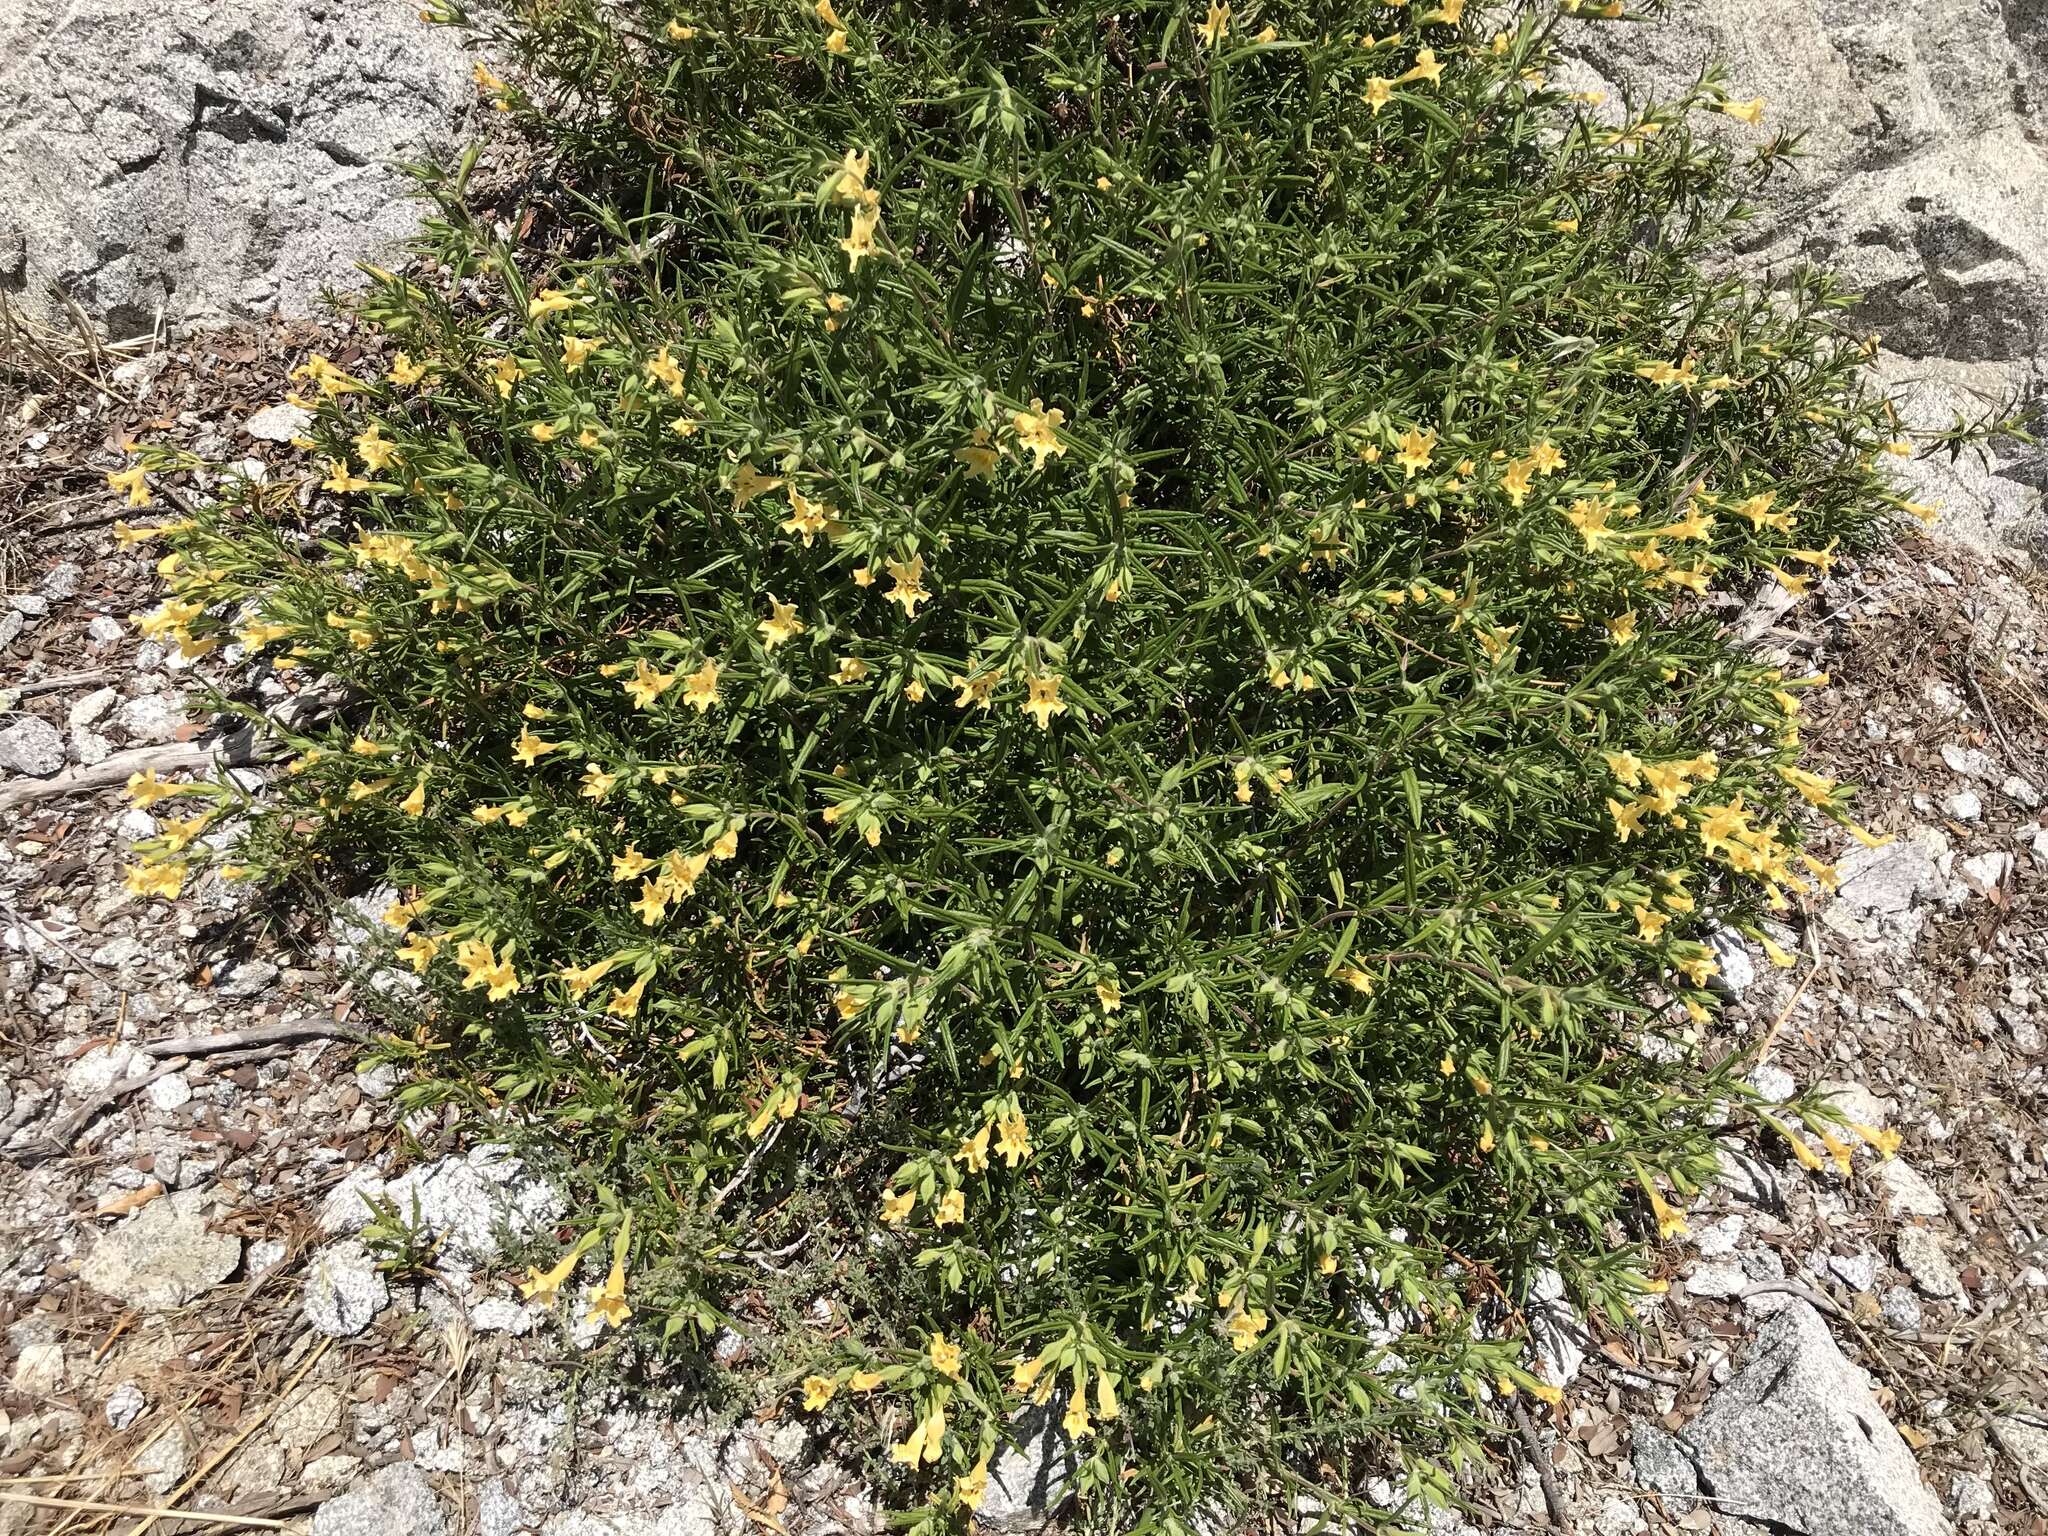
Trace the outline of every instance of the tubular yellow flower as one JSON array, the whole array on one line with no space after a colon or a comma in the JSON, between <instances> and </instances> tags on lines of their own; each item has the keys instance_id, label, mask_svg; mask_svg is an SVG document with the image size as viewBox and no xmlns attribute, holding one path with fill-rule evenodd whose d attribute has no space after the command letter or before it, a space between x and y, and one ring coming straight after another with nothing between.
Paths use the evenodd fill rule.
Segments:
<instances>
[{"instance_id":1,"label":"tubular yellow flower","mask_svg":"<svg viewBox=\"0 0 2048 1536\"><path fill-rule=\"evenodd\" d=\"M1047 409L1040 398L1032 397L1029 410L1012 412L1012 425L1021 446L1034 455L1034 472L1042 471L1048 457L1063 455L1068 450L1057 434L1065 419L1064 411L1056 408Z\"/></svg>"},{"instance_id":2,"label":"tubular yellow flower","mask_svg":"<svg viewBox=\"0 0 2048 1536\"><path fill-rule=\"evenodd\" d=\"M146 471L138 465L124 470L107 473L105 479L110 488L127 496L127 504L131 507L146 507L152 504L154 499L146 484Z\"/></svg>"},{"instance_id":3,"label":"tubular yellow flower","mask_svg":"<svg viewBox=\"0 0 2048 1536\"><path fill-rule=\"evenodd\" d=\"M1067 705L1058 698L1063 678L1057 675L1043 675L1027 679L1028 697L1019 707L1021 711L1032 718L1040 730L1048 730L1052 716L1066 713Z\"/></svg>"},{"instance_id":4,"label":"tubular yellow flower","mask_svg":"<svg viewBox=\"0 0 2048 1536\"><path fill-rule=\"evenodd\" d=\"M595 1295L585 1321L598 1324L600 1328L621 1326L630 1317L632 1308L625 1301L625 1261L630 1240L632 1217L629 1209L613 1244L611 1268L603 1285Z\"/></svg>"},{"instance_id":5,"label":"tubular yellow flower","mask_svg":"<svg viewBox=\"0 0 2048 1536\"><path fill-rule=\"evenodd\" d=\"M683 700L701 714L721 702L718 684L721 670L716 663L707 659L698 670L685 679Z\"/></svg>"},{"instance_id":6,"label":"tubular yellow flower","mask_svg":"<svg viewBox=\"0 0 2048 1536\"><path fill-rule=\"evenodd\" d=\"M905 561L890 560L885 564L894 584L889 592L885 594L885 600L900 603L907 617L915 619L917 606L931 597L922 580L924 564L921 554Z\"/></svg>"},{"instance_id":7,"label":"tubular yellow flower","mask_svg":"<svg viewBox=\"0 0 2048 1536\"><path fill-rule=\"evenodd\" d=\"M756 627L762 637L765 648L771 651L803 632L806 626L796 615L795 605L781 602L770 593L768 599L771 610L770 617L759 622Z\"/></svg>"},{"instance_id":8,"label":"tubular yellow flower","mask_svg":"<svg viewBox=\"0 0 2048 1536\"><path fill-rule=\"evenodd\" d=\"M616 989L605 1010L610 1015L623 1018L632 1018L636 1016L650 978L648 973L639 974L629 988Z\"/></svg>"},{"instance_id":9,"label":"tubular yellow flower","mask_svg":"<svg viewBox=\"0 0 2048 1536\"><path fill-rule=\"evenodd\" d=\"M513 744L513 757L521 764L530 768L535 765L541 756L559 749L561 744L548 742L535 735L530 727L525 727Z\"/></svg>"}]
</instances>

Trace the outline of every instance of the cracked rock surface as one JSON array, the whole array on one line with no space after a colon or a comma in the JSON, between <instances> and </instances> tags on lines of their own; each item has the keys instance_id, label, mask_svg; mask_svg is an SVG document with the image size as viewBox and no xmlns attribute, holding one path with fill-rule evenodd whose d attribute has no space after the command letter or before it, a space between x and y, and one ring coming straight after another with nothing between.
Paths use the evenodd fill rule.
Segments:
<instances>
[{"instance_id":1,"label":"cracked rock surface","mask_svg":"<svg viewBox=\"0 0 2048 1536\"><path fill-rule=\"evenodd\" d=\"M204 0L14 0L0 7L0 290L47 314L59 289L117 338L150 332L160 310L172 329L236 317L309 314L324 284L348 285L357 259L374 259L413 230L419 212L390 163L454 143L472 98L466 54L452 30L426 26L404 0L284 0L259 12Z\"/></svg>"}]
</instances>

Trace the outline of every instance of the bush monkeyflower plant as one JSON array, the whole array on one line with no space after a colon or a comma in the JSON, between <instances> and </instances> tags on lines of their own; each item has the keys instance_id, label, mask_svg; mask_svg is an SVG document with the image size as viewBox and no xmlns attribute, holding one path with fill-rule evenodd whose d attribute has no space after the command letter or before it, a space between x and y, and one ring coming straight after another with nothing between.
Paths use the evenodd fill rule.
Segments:
<instances>
[{"instance_id":1,"label":"bush monkeyflower plant","mask_svg":"<svg viewBox=\"0 0 2048 1536\"><path fill-rule=\"evenodd\" d=\"M438 207L406 276L378 270L358 308L385 350L298 363L291 386L314 411L300 483L241 481L171 528L152 636L286 680L336 679L347 702L318 727L267 723L291 757L267 794L143 779L135 799L201 807L141 845L130 889L149 897L222 876L393 888L391 942L424 990L412 1099L449 1101L546 1136L591 1204L587 1235L539 1258L520 1290L551 1302L608 1234L613 1264L580 1305L608 1350L692 1352L722 1325L763 1336L764 1282L792 1297L765 1385L873 1448L873 1472L914 1525L953 1524L982 1506L1006 1439L1049 1415L1089 1523L1182 1533L1210 1503L1302 1494L1366 1519L1369 1472L1441 1503L1505 1394L1559 1400L1528 1354L1521 1302L1541 1269L1618 1325L1648 1288L1631 1234L1682 1232L1684 1198L1712 1170L1711 1105L1740 1092L1715 1021L1713 924L1755 925L1834 878L1800 828L1847 820L1843 789L1798 765L1803 678L1747 657L1715 614L1771 581L1794 597L1905 502L1879 467L1899 433L1821 276L1769 297L1700 269L1744 174L1721 143L1762 115L1707 80L1668 106L1598 105L1549 83L1555 33L1620 8L1078 0L1067 6L544 1L511 8L478 89L560 161L522 241L470 205L471 166L421 174ZM109 480L138 508L191 462L150 448ZM1797 1104L1771 1123L1809 1164L1807 1146Z\"/></svg>"}]
</instances>

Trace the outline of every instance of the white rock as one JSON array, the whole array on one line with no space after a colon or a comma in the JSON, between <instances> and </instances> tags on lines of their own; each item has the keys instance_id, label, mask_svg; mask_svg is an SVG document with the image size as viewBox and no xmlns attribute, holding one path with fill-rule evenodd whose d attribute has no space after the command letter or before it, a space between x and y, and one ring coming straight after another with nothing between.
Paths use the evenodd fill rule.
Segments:
<instances>
[{"instance_id":1,"label":"white rock","mask_svg":"<svg viewBox=\"0 0 2048 1536\"><path fill-rule=\"evenodd\" d=\"M152 1105L161 1112L172 1112L180 1109L190 1102L193 1096L193 1090L188 1080L180 1073L172 1073L156 1079L145 1091Z\"/></svg>"},{"instance_id":2,"label":"white rock","mask_svg":"<svg viewBox=\"0 0 2048 1536\"><path fill-rule=\"evenodd\" d=\"M2008 798L2028 809L2038 809L2043 801L2042 791L2030 781L2017 775L2006 777L2001 786L2001 792Z\"/></svg>"},{"instance_id":3,"label":"white rock","mask_svg":"<svg viewBox=\"0 0 2048 1536\"><path fill-rule=\"evenodd\" d=\"M1715 1509L1740 1512L1751 1521L1812 1536L1949 1536L1939 1505L1921 1481L1913 1457L1870 1393L1866 1377L1845 1359L1813 1309L1795 1301L1766 1324L1750 1360L1679 1433L1696 1470L1700 1491Z\"/></svg>"},{"instance_id":4,"label":"white rock","mask_svg":"<svg viewBox=\"0 0 2048 1536\"><path fill-rule=\"evenodd\" d=\"M1896 1157L1879 1163L1876 1171L1877 1181L1883 1189L1887 1214L1893 1217L1913 1216L1936 1218L1946 1216L1946 1204L1925 1177L1903 1158Z\"/></svg>"},{"instance_id":5,"label":"white rock","mask_svg":"<svg viewBox=\"0 0 2048 1536\"><path fill-rule=\"evenodd\" d=\"M472 1304L468 1315L471 1328L478 1333L501 1332L522 1336L531 1331L535 1321L533 1309L509 1297L491 1296Z\"/></svg>"},{"instance_id":6,"label":"white rock","mask_svg":"<svg viewBox=\"0 0 2048 1536\"><path fill-rule=\"evenodd\" d=\"M100 615L93 618L87 626L87 635L93 645L103 647L120 642L126 636L126 630L120 621L108 615Z\"/></svg>"},{"instance_id":7,"label":"white rock","mask_svg":"<svg viewBox=\"0 0 2048 1536\"><path fill-rule=\"evenodd\" d=\"M7 208L18 305L56 317L56 283L119 340L150 332L162 317L174 334L190 321L317 312L322 284L359 289L368 279L351 269L359 256L389 261L388 247L414 230L422 213L391 164L440 151L455 140L475 93L455 30L421 25L410 5L379 8L279 0L252 26L250 13L206 0L155 0L149 4L0 5L0 53L12 66L0 79L0 207ZM132 390L148 386L149 365L122 367Z\"/></svg>"},{"instance_id":8,"label":"white rock","mask_svg":"<svg viewBox=\"0 0 2048 1536\"><path fill-rule=\"evenodd\" d=\"M1966 748L1951 743L1940 750L1943 760L1951 770L1961 775L1987 783L1997 783L2002 775L1995 760L1981 748Z\"/></svg>"},{"instance_id":9,"label":"white rock","mask_svg":"<svg viewBox=\"0 0 2048 1536\"><path fill-rule=\"evenodd\" d=\"M29 777L48 778L61 770L66 760L63 738L55 726L39 716L23 715L0 730L0 771Z\"/></svg>"},{"instance_id":10,"label":"white rock","mask_svg":"<svg viewBox=\"0 0 2048 1536\"><path fill-rule=\"evenodd\" d=\"M259 410L243 424L242 431L249 436L260 440L283 443L306 435L313 422L312 413L305 408L287 403L277 403Z\"/></svg>"},{"instance_id":11,"label":"white rock","mask_svg":"<svg viewBox=\"0 0 2048 1536\"><path fill-rule=\"evenodd\" d=\"M1942 802L1945 812L1956 820L1970 822L1980 820L1982 813L1982 801L1974 790L1962 789L1947 797Z\"/></svg>"},{"instance_id":12,"label":"white rock","mask_svg":"<svg viewBox=\"0 0 2048 1536\"><path fill-rule=\"evenodd\" d=\"M347 1238L320 1251L308 1264L302 1297L302 1309L309 1325L320 1333L341 1339L361 1332L389 1302L388 1284L362 1242Z\"/></svg>"},{"instance_id":13,"label":"white rock","mask_svg":"<svg viewBox=\"0 0 2048 1536\"><path fill-rule=\"evenodd\" d=\"M9 1378L12 1389L29 1397L43 1397L55 1394L63 1387L66 1371L65 1353L61 1344L52 1340L28 1343L21 1348Z\"/></svg>"},{"instance_id":14,"label":"white rock","mask_svg":"<svg viewBox=\"0 0 2048 1536\"><path fill-rule=\"evenodd\" d=\"M147 694L125 701L114 712L111 723L114 730L128 741L138 744L155 744L171 741L186 718L181 694Z\"/></svg>"},{"instance_id":15,"label":"white rock","mask_svg":"<svg viewBox=\"0 0 2048 1536\"><path fill-rule=\"evenodd\" d=\"M82 696L71 704L67 712L68 723L75 729L95 723L105 715L119 701L120 695L117 689L111 686L104 686Z\"/></svg>"},{"instance_id":16,"label":"white rock","mask_svg":"<svg viewBox=\"0 0 2048 1536\"><path fill-rule=\"evenodd\" d=\"M1959 871L1965 883L1980 896L1987 896L2009 882L2015 866L2013 855L2003 849L1975 855L1960 862Z\"/></svg>"},{"instance_id":17,"label":"white rock","mask_svg":"<svg viewBox=\"0 0 2048 1536\"><path fill-rule=\"evenodd\" d=\"M325 1502L315 1511L311 1526L312 1536L445 1536L448 1527L445 1507L424 1474L411 1461L388 1464L363 1476L343 1494Z\"/></svg>"},{"instance_id":18,"label":"white rock","mask_svg":"<svg viewBox=\"0 0 2048 1536\"><path fill-rule=\"evenodd\" d=\"M80 1277L95 1289L147 1312L178 1309L227 1279L241 1261L242 1239L210 1230L200 1204L181 1193L155 1201L101 1235L80 1269Z\"/></svg>"},{"instance_id":19,"label":"white rock","mask_svg":"<svg viewBox=\"0 0 2048 1536\"><path fill-rule=\"evenodd\" d=\"M1917 1226L1901 1227L1895 1238L1895 1245L1900 1263L1924 1294L1940 1299L1961 1299L1965 1293L1960 1277L1939 1238L1928 1228Z\"/></svg>"},{"instance_id":20,"label":"white rock","mask_svg":"<svg viewBox=\"0 0 2048 1536\"><path fill-rule=\"evenodd\" d=\"M147 1399L139 1384L133 1380L125 1380L116 1386L106 1399L103 1410L104 1417L109 1427L117 1431L124 1430L137 1419L147 1405Z\"/></svg>"},{"instance_id":21,"label":"white rock","mask_svg":"<svg viewBox=\"0 0 2048 1536\"><path fill-rule=\"evenodd\" d=\"M1724 1299L1739 1295L1752 1282L1739 1263L1718 1262L1700 1264L1684 1282L1687 1295L1709 1299Z\"/></svg>"}]
</instances>

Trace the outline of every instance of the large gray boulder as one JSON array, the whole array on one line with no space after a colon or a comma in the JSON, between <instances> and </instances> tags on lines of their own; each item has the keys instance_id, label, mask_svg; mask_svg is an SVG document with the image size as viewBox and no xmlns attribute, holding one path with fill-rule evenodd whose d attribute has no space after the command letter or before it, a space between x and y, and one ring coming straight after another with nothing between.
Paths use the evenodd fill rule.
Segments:
<instances>
[{"instance_id":1,"label":"large gray boulder","mask_svg":"<svg viewBox=\"0 0 2048 1536\"><path fill-rule=\"evenodd\" d=\"M1949 1536L1950 1527L1901 1436L1877 1406L1865 1378L1840 1352L1817 1312L1797 1302L1771 1318L1745 1368L1718 1390L1699 1415L1679 1432L1677 1442L1696 1475L1696 1490L1720 1513L1774 1531L1809 1536ZM1681 1500L1695 1490L1674 1485L1665 1465L1658 1491Z\"/></svg>"},{"instance_id":2,"label":"large gray boulder","mask_svg":"<svg viewBox=\"0 0 2048 1536\"><path fill-rule=\"evenodd\" d=\"M171 325L313 311L323 285L351 286L355 261L385 252L416 227L419 212L386 162L443 147L454 140L474 97L465 50L453 31L422 24L413 0L285 0L259 9L204 0L18 0L0 6L0 285L34 312L53 312L52 289L62 289L117 338L149 331L160 309Z\"/></svg>"},{"instance_id":3,"label":"large gray boulder","mask_svg":"<svg viewBox=\"0 0 2048 1536\"><path fill-rule=\"evenodd\" d=\"M1946 426L2008 390L2037 391L2048 355L2048 8L1964 0L1676 0L1667 19L1640 24L1588 23L1567 29L1570 84L1608 89L1616 113L1625 90L1669 98L1718 60L1731 96L1766 98L1768 115L1761 129L1713 118L1708 128L1745 151L1780 129L1802 135L1802 151L1767 187L1757 219L1739 243L1738 262L1766 279L1804 261L1831 267L1865 296L1855 323L1882 334L1886 382L1900 389L1913 426ZM1920 500L1942 500L1949 535L1985 549L2018 547L2046 554L2040 492L2048 482L2048 454L2013 443L1993 448L1989 464L1929 462L1898 466Z\"/></svg>"}]
</instances>

